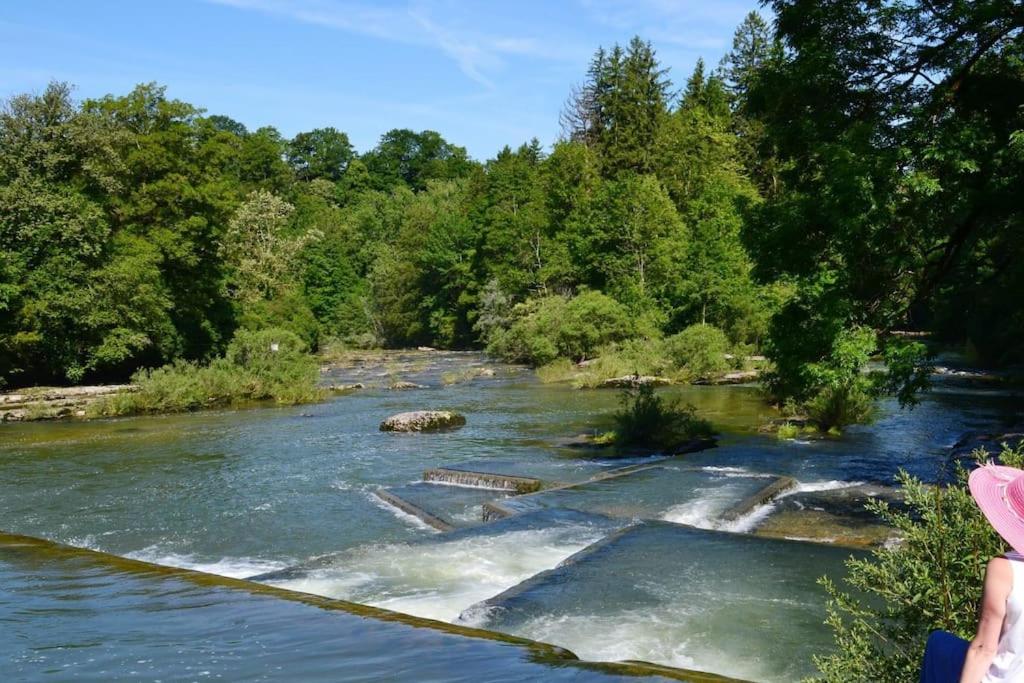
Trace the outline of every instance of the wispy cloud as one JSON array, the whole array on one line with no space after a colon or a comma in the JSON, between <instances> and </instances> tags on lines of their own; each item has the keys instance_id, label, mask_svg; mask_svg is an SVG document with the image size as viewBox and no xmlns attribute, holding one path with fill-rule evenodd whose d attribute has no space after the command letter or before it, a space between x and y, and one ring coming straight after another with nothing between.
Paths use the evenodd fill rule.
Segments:
<instances>
[{"instance_id":1,"label":"wispy cloud","mask_svg":"<svg viewBox=\"0 0 1024 683\"><path fill-rule=\"evenodd\" d=\"M288 18L295 21L372 37L406 45L418 46L436 50L450 59L465 76L487 89L494 89L494 84L489 75L504 66L505 58L513 56L552 60L569 60L578 58L578 50L557 42L533 36L491 35L446 24L438 18L431 4L426 2L388 7L341 0L206 0L211 3Z\"/></svg>"},{"instance_id":2,"label":"wispy cloud","mask_svg":"<svg viewBox=\"0 0 1024 683\"><path fill-rule=\"evenodd\" d=\"M500 65L500 60L493 54L481 48L478 44L465 40L433 22L426 16L418 12L409 12L422 28L426 34L433 38L434 44L445 54L454 61L465 75L489 89L493 89L494 83L483 74L483 69Z\"/></svg>"}]
</instances>

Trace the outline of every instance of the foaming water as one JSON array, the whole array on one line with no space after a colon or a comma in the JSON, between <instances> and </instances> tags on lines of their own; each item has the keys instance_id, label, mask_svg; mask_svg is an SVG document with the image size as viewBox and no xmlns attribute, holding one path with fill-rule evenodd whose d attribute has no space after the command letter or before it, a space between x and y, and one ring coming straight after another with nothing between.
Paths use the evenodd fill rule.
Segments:
<instances>
[{"instance_id":1,"label":"foaming water","mask_svg":"<svg viewBox=\"0 0 1024 683\"><path fill-rule=\"evenodd\" d=\"M224 557L218 560L211 560L199 558L193 555L172 553L165 552L156 546L135 552L127 553L125 557L168 566L194 570L234 578L244 578L258 574L284 569L289 563L281 561L267 561L254 558L242 558Z\"/></svg>"},{"instance_id":2,"label":"foaming water","mask_svg":"<svg viewBox=\"0 0 1024 683\"><path fill-rule=\"evenodd\" d=\"M693 499L672 506L663 512L659 517L666 521L693 526L705 529L716 529L723 528L726 523L721 520L721 515L732 505L742 498L742 494L736 486L730 486L731 480L727 480L721 486L710 486L695 490Z\"/></svg>"},{"instance_id":3,"label":"foaming water","mask_svg":"<svg viewBox=\"0 0 1024 683\"><path fill-rule=\"evenodd\" d=\"M465 618L481 625L565 646L587 660L638 659L771 683L798 680L811 673L810 654L828 646L829 634L822 627L825 597L814 581L820 574L840 572L849 551L836 548L707 531L657 522L645 522L569 562L467 611Z\"/></svg>"},{"instance_id":4,"label":"foaming water","mask_svg":"<svg viewBox=\"0 0 1024 683\"><path fill-rule=\"evenodd\" d=\"M601 661L637 660L654 662L684 668L700 668L689 639L681 625L693 622L697 614L686 614L684 610L657 610L642 609L622 611L612 615L593 614L575 615L547 615L528 620L522 624L518 632L546 642L573 643L573 652L583 659ZM707 653L708 657L701 657L705 665L712 664L713 653ZM721 670L720 664L715 662L716 667L706 667L701 670Z\"/></svg>"},{"instance_id":5,"label":"foaming water","mask_svg":"<svg viewBox=\"0 0 1024 683\"><path fill-rule=\"evenodd\" d=\"M374 545L349 551L334 559L331 566L316 569L297 579L270 582L287 588L374 605L423 617L451 621L469 606L501 592L540 572L554 567L571 555L601 538L608 530L587 525L515 530L494 534L469 535L451 540L438 539L436 543Z\"/></svg>"},{"instance_id":6,"label":"foaming water","mask_svg":"<svg viewBox=\"0 0 1024 683\"><path fill-rule=\"evenodd\" d=\"M798 493L830 491L845 489L863 485L867 482L861 481L852 481L828 480L826 481L798 482L797 486L789 491L785 492L782 497Z\"/></svg>"},{"instance_id":7,"label":"foaming water","mask_svg":"<svg viewBox=\"0 0 1024 683\"><path fill-rule=\"evenodd\" d=\"M727 486L708 487L700 491L700 495L692 500L673 506L660 515L660 519L675 523L688 525L703 529L727 531L737 533L746 533L754 530L777 509L777 501L790 496L802 493L840 490L863 485L864 481L823 480L821 481L798 482L797 485L783 492L772 501L756 506L747 513L733 520L722 519L722 514L737 497ZM704 467L705 471L716 471L726 476L752 476L741 468L719 467Z\"/></svg>"},{"instance_id":8,"label":"foaming water","mask_svg":"<svg viewBox=\"0 0 1024 683\"><path fill-rule=\"evenodd\" d=\"M726 466L706 466L699 468L702 471L727 477L751 477L770 478L775 475L770 474L753 472L750 470L742 467Z\"/></svg>"}]
</instances>

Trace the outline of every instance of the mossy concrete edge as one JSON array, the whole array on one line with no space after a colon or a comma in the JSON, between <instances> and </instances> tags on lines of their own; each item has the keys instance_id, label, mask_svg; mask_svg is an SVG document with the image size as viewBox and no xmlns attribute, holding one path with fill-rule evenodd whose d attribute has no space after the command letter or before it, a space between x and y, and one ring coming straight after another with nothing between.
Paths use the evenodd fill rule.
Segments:
<instances>
[{"instance_id":1,"label":"mossy concrete edge","mask_svg":"<svg viewBox=\"0 0 1024 683\"><path fill-rule=\"evenodd\" d=\"M796 480L788 476L778 476L765 486L723 513L720 518L727 521L734 521L748 514L758 507L772 501L781 495L797 486Z\"/></svg>"},{"instance_id":2,"label":"mossy concrete edge","mask_svg":"<svg viewBox=\"0 0 1024 683\"><path fill-rule=\"evenodd\" d=\"M593 662L580 660L573 652L561 647L512 635L419 617L371 606L193 570L167 566L33 537L0 531L0 549L27 550L57 558L85 560L130 573L183 580L199 586L226 588L306 604L320 609L339 611L360 617L404 624L416 628L426 628L453 635L499 642L522 647L530 652L532 661L557 666L571 666L610 673L638 677L659 676L692 683L745 683L738 680L714 674L687 670L639 661L613 662Z\"/></svg>"}]
</instances>

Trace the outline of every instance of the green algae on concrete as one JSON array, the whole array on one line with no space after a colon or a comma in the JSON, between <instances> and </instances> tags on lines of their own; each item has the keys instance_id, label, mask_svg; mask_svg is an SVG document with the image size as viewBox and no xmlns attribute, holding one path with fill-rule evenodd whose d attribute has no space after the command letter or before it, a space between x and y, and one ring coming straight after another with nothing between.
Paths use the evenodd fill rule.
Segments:
<instances>
[{"instance_id":1,"label":"green algae on concrete","mask_svg":"<svg viewBox=\"0 0 1024 683\"><path fill-rule=\"evenodd\" d=\"M427 469L423 474L423 481L435 483L493 489L500 491L511 491L517 494L524 494L539 491L543 485L542 480L532 477L482 472L446 467Z\"/></svg>"}]
</instances>

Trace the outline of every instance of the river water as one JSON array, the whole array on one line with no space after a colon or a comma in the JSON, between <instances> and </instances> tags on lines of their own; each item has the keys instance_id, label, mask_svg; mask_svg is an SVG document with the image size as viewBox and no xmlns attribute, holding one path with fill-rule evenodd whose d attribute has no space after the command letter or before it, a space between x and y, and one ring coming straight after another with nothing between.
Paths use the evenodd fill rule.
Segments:
<instances>
[{"instance_id":1,"label":"river water","mask_svg":"<svg viewBox=\"0 0 1024 683\"><path fill-rule=\"evenodd\" d=\"M997 430L1019 417L1019 400L1006 392L942 383L912 412L884 402L874 424L850 429L840 440L782 441L755 431L770 413L753 386L672 388L723 431L719 448L671 459L605 460L558 445L560 439L596 428L617 407L618 393L540 384L527 370L490 364L476 354L428 353L393 357L386 364L335 372L332 381L361 381L368 388L318 405L95 421L4 425L0 430L0 529L139 559L241 578L254 576L275 585L542 640L595 660L638 659L764 681L792 681L811 672L809 655L829 645L817 576L842 573L849 548L736 534L756 529L773 505L725 523L718 515L777 475L792 475L799 484L790 495L839 489L854 484L890 485L899 467L931 481L943 475L949 448L967 430ZM100 636L83 645L72 617L46 617L54 591L89 593L104 578L64 565L27 582L24 565L0 555L1 585L19 584L18 600L40 600L41 609L10 613L0 593L0 656L8 648L29 680L61 662L62 645L103 650ZM631 463L657 465L614 479L503 502L518 515L482 525L481 505L501 494L420 483L424 468L451 467L534 476L549 482L574 483ZM468 424L458 431L428 435L381 433L378 423L392 413L423 408L453 409L467 415ZM379 500L373 491L389 487L459 527L444 535ZM177 624L187 633L192 594L153 586L163 610L181 606ZM194 626L201 637L231 641L231 621L207 623L196 613ZM173 670L174 648L146 646L134 641L157 670ZM394 647L367 634L363 655L378 664ZM396 375L428 386L398 393L385 387ZM495 374L444 385L465 368L487 368ZM294 658L283 639L279 666L290 667ZM474 671L474 655L467 655L464 672Z\"/></svg>"}]
</instances>

